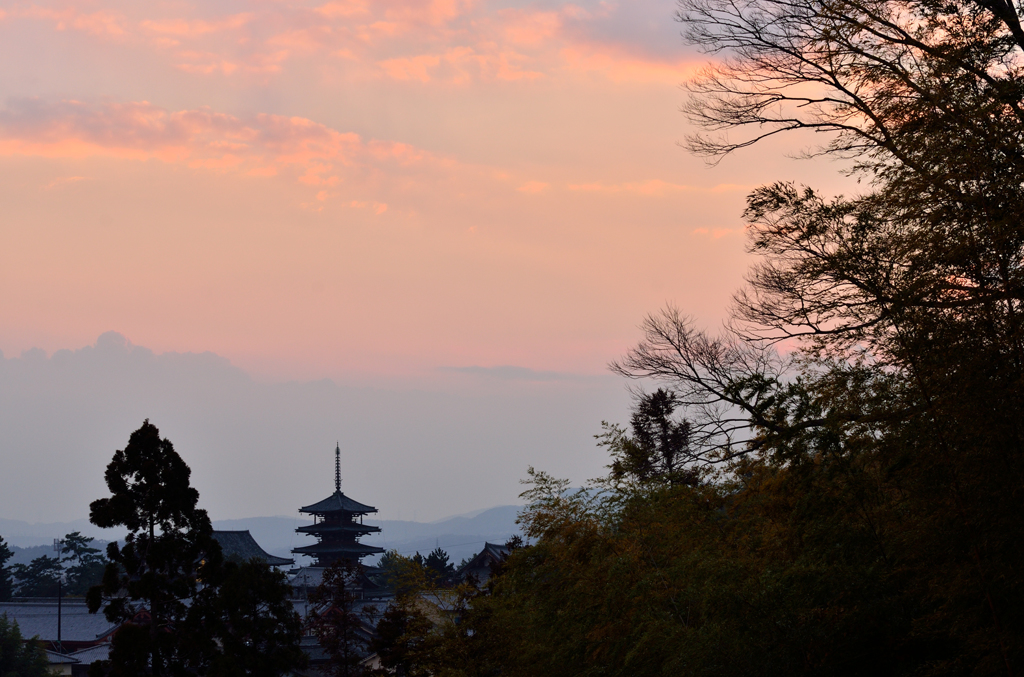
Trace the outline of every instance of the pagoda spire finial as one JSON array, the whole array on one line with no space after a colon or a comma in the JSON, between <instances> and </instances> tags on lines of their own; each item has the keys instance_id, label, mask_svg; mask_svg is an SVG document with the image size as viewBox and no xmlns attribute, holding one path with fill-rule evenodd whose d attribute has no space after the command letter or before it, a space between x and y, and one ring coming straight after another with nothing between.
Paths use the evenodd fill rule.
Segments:
<instances>
[{"instance_id":1,"label":"pagoda spire finial","mask_svg":"<svg viewBox=\"0 0 1024 677\"><path fill-rule=\"evenodd\" d=\"M340 443L336 443L336 448L335 480L336 492L340 492L341 480L340 452Z\"/></svg>"}]
</instances>

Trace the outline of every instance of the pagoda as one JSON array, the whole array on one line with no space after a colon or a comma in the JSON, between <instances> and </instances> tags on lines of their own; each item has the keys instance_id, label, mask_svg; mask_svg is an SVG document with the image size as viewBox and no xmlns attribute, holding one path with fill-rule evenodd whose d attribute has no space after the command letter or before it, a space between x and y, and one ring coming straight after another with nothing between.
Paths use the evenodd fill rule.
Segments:
<instances>
[{"instance_id":1,"label":"pagoda","mask_svg":"<svg viewBox=\"0 0 1024 677\"><path fill-rule=\"evenodd\" d=\"M312 556L315 560L314 567L327 567L339 561L347 561L353 564L359 564L362 557L383 552L383 548L358 543L358 539L367 534L380 531L380 527L363 524L363 515L377 512L376 508L355 501L341 492L340 444L336 447L335 492L330 496L316 503L300 508L300 512L313 515L314 523L296 529L297 533L313 535L318 539L318 543L293 549L291 553Z\"/></svg>"}]
</instances>

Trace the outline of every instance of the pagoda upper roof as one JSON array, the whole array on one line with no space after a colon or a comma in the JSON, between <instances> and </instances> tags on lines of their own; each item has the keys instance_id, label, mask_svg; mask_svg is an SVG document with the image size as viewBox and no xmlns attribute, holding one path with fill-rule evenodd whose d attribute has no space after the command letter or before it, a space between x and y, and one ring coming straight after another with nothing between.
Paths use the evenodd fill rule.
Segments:
<instances>
[{"instance_id":1,"label":"pagoda upper roof","mask_svg":"<svg viewBox=\"0 0 1024 677\"><path fill-rule=\"evenodd\" d=\"M300 508L300 512L314 514L324 514L334 512L347 512L360 514L373 513L377 513L377 508L362 504L344 495L340 490L336 490L331 496L311 505Z\"/></svg>"}]
</instances>

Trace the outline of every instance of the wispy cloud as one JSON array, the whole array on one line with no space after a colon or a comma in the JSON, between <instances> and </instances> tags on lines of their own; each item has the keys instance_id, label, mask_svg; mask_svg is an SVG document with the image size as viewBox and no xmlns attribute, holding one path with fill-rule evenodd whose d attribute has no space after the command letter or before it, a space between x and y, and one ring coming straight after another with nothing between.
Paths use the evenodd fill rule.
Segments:
<instances>
[{"instance_id":1,"label":"wispy cloud","mask_svg":"<svg viewBox=\"0 0 1024 677\"><path fill-rule=\"evenodd\" d=\"M701 227L691 231L693 235L709 237L713 239L720 239L724 237L729 237L737 235L741 235L746 231L742 228L734 228L714 227L716 228Z\"/></svg>"},{"instance_id":2,"label":"wispy cloud","mask_svg":"<svg viewBox=\"0 0 1024 677\"><path fill-rule=\"evenodd\" d=\"M546 381L570 381L591 380L597 378L607 378L603 376L550 371L540 371L524 367L507 365L489 367L477 366L451 367L440 367L438 371L466 374L504 381L529 381L533 382Z\"/></svg>"},{"instance_id":3,"label":"wispy cloud","mask_svg":"<svg viewBox=\"0 0 1024 677\"><path fill-rule=\"evenodd\" d=\"M735 184L720 184L708 187L673 183L658 179L651 179L644 181L612 184L599 182L574 184L567 185L569 191L612 194L621 193L649 196L659 196L683 193L702 193L711 194L746 191L751 191L754 187Z\"/></svg>"},{"instance_id":4,"label":"wispy cloud","mask_svg":"<svg viewBox=\"0 0 1024 677\"><path fill-rule=\"evenodd\" d=\"M67 176L65 177L59 177L51 181L43 187L46 190L51 190L63 187L64 186L87 180L85 176Z\"/></svg>"},{"instance_id":5,"label":"wispy cloud","mask_svg":"<svg viewBox=\"0 0 1024 677\"><path fill-rule=\"evenodd\" d=\"M396 169L423 166L435 170L454 163L404 143L362 138L356 133L340 131L305 118L260 114L237 118L208 108L170 111L146 102L90 104L77 101L46 102L34 99L13 102L0 113L0 155L22 155L55 158L108 157L129 160L156 160L187 165L192 168L262 177L288 175L301 184L320 188L318 199L327 199L323 188L333 186L357 175L362 180ZM386 211L375 202L375 213Z\"/></svg>"},{"instance_id":6,"label":"wispy cloud","mask_svg":"<svg viewBox=\"0 0 1024 677\"><path fill-rule=\"evenodd\" d=\"M23 19L48 22L57 31L77 30L97 37L110 38L119 38L128 34L131 30L130 21L120 12L113 8L89 12L83 11L69 3L56 3L50 4L34 3L27 6L16 6L9 9L0 18L13 19Z\"/></svg>"},{"instance_id":7,"label":"wispy cloud","mask_svg":"<svg viewBox=\"0 0 1024 677\"><path fill-rule=\"evenodd\" d=\"M517 191L530 194L537 194L545 192L546 190L550 188L550 184L545 182L537 181L527 181L518 187Z\"/></svg>"},{"instance_id":8,"label":"wispy cloud","mask_svg":"<svg viewBox=\"0 0 1024 677\"><path fill-rule=\"evenodd\" d=\"M7 20L43 22L58 31L76 30L102 40L112 40L154 51L180 70L197 75L229 77L282 73L289 62L313 58L321 68L334 68L357 80L382 78L405 82L462 84L491 81L527 81L581 72L600 75L616 81L679 81L686 59L676 50L651 50L651 42L676 42L662 33L672 17L661 2L642 0L627 3L609 2L555 2L540 6L477 0L316 0L261 3L239 11L218 11L219 5L194 6L159 1L140 3L123 0L96 0L87 11L65 0L43 0L26 6L16 6L7 12ZM636 22L638 13L649 20Z\"/></svg>"}]
</instances>

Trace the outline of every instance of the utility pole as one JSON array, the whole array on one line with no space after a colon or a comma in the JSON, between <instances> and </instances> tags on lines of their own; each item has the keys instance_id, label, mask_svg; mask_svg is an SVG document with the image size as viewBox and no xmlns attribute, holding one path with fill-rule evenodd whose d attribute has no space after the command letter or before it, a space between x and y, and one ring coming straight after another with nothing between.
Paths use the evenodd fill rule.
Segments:
<instances>
[{"instance_id":1,"label":"utility pole","mask_svg":"<svg viewBox=\"0 0 1024 677\"><path fill-rule=\"evenodd\" d=\"M61 561L62 543L61 539L54 539L53 549L57 554L57 559L61 566L61 572L58 578L58 594L57 598L58 604L57 633L57 652L63 654L62 639L62 593L63 571L63 566Z\"/></svg>"}]
</instances>

